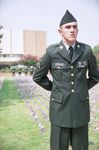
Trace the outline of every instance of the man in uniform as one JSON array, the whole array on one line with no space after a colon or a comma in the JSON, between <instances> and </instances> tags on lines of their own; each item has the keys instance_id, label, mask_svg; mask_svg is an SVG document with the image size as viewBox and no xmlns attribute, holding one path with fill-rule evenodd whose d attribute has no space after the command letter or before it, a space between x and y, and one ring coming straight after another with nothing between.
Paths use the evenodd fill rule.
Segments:
<instances>
[{"instance_id":1,"label":"man in uniform","mask_svg":"<svg viewBox=\"0 0 99 150\"><path fill-rule=\"evenodd\" d=\"M55 44L48 47L45 54L40 61L38 66L35 71L33 76L33 80L38 84L47 90L51 91L50 102L50 107L49 111L50 115L51 129L50 144L51 150L68 150L69 141L69 139L73 150L88 150L88 123L90 119L89 96L88 90L94 86L99 82L99 73L97 65L95 56L93 54L90 46L79 42L76 40L78 31L78 26L77 21L71 13L67 10L63 17L62 17L58 31L62 38L61 42L59 44ZM53 79L53 81L50 80L47 75L49 70L50 71Z\"/></svg>"}]
</instances>

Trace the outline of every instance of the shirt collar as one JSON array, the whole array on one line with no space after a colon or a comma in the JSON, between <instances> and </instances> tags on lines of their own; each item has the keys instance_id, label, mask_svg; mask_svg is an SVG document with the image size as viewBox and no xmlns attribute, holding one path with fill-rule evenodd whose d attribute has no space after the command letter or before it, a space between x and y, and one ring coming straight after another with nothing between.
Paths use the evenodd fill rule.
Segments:
<instances>
[{"instance_id":1,"label":"shirt collar","mask_svg":"<svg viewBox=\"0 0 99 150\"><path fill-rule=\"evenodd\" d=\"M68 51L70 46L67 44L63 42L64 46L65 46L67 51ZM74 47L72 48L74 49L76 43L75 43L70 47Z\"/></svg>"}]
</instances>

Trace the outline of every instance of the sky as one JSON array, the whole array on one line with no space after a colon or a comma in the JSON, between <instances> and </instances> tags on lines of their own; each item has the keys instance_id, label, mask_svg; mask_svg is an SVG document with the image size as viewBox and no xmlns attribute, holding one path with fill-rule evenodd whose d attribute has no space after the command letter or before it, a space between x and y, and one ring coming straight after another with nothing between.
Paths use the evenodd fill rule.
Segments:
<instances>
[{"instance_id":1,"label":"sky","mask_svg":"<svg viewBox=\"0 0 99 150\"><path fill-rule=\"evenodd\" d=\"M27 29L37 30L41 30L46 31L47 35L47 45L53 44L55 43L59 43L61 39L60 35L58 33L59 24L62 17L65 13L67 9L74 15L78 22L79 31L77 40L81 42L86 43L92 46L93 47L98 44L99 44L99 17L98 6L97 0L48 0L0 0L0 25L2 25L5 29L22 30Z\"/></svg>"}]
</instances>

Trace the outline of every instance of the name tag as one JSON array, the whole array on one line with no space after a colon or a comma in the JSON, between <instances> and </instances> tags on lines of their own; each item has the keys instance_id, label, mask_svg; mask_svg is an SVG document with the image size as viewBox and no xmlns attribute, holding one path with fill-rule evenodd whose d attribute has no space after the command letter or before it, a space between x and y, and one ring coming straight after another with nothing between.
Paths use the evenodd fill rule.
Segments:
<instances>
[{"instance_id":1,"label":"name tag","mask_svg":"<svg viewBox=\"0 0 99 150\"><path fill-rule=\"evenodd\" d=\"M61 66L59 67L63 66L62 67L66 65L64 63L56 62L55 61L55 66Z\"/></svg>"},{"instance_id":2,"label":"name tag","mask_svg":"<svg viewBox=\"0 0 99 150\"><path fill-rule=\"evenodd\" d=\"M54 68L59 69L63 69L68 68L67 64L63 62L53 62L52 65L53 70Z\"/></svg>"}]
</instances>

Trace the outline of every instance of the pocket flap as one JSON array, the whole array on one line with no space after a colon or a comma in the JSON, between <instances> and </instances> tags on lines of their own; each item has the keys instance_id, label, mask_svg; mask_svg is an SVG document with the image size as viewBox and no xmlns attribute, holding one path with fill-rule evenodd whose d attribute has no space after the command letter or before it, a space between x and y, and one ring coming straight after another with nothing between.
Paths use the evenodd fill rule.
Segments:
<instances>
[{"instance_id":1,"label":"pocket flap","mask_svg":"<svg viewBox=\"0 0 99 150\"><path fill-rule=\"evenodd\" d=\"M51 95L50 100L51 98L51 101L55 102L53 101L60 103L64 102L63 101L63 94L59 94L59 93L52 92Z\"/></svg>"},{"instance_id":2,"label":"pocket flap","mask_svg":"<svg viewBox=\"0 0 99 150\"><path fill-rule=\"evenodd\" d=\"M52 64L52 68L55 69L65 69L70 67L66 64L67 63L60 62L53 62Z\"/></svg>"}]
</instances>

